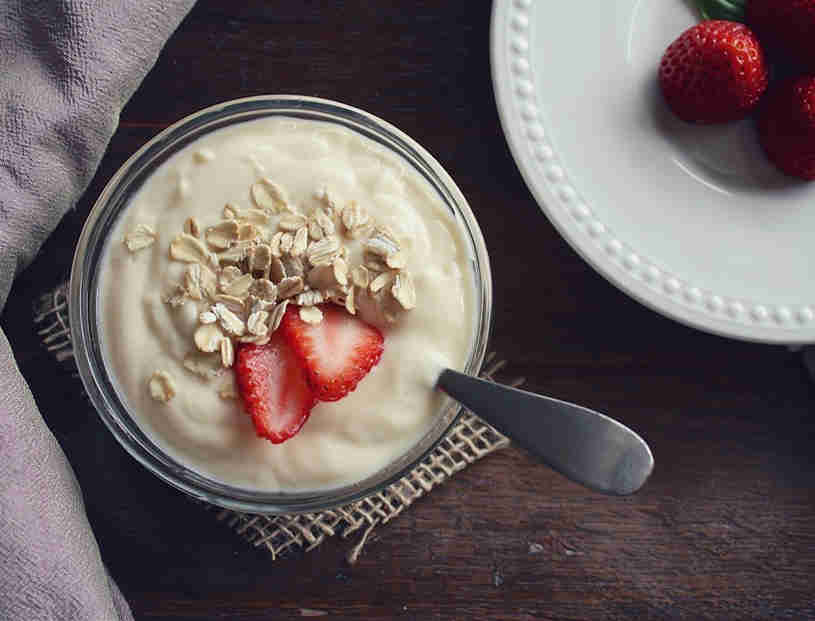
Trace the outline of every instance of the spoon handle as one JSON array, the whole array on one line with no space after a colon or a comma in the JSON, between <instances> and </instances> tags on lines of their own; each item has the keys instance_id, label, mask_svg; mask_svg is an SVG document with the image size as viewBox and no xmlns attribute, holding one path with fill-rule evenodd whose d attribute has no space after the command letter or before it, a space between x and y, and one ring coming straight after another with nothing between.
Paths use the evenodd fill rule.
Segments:
<instances>
[{"instance_id":1,"label":"spoon handle","mask_svg":"<svg viewBox=\"0 0 815 621\"><path fill-rule=\"evenodd\" d=\"M472 377L447 369L440 374L438 385L443 391L563 475L596 491L614 495L627 495L635 492L645 483L652 471L654 463L652 453L643 439L633 431L609 417L584 407Z\"/></svg>"}]
</instances>

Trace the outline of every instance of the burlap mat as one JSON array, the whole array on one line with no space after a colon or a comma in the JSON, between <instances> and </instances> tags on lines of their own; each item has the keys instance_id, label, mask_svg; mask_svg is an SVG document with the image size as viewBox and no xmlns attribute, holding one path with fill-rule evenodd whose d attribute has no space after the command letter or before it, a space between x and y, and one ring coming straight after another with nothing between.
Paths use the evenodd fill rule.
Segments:
<instances>
[{"instance_id":1,"label":"burlap mat","mask_svg":"<svg viewBox=\"0 0 815 621\"><path fill-rule=\"evenodd\" d=\"M202 503L241 537L253 546L266 548L274 559L300 551L309 551L320 545L326 538L338 535L344 538L361 531L361 537L347 554L348 561L354 564L373 529L395 518L420 498L470 464L509 444L509 440L470 412L465 411L448 434L429 456L406 476L381 491L356 502L328 511L298 515L265 516L235 512ZM70 329L68 323L67 282L44 294L35 305L34 323L43 344L59 364L67 366L76 375ZM494 354L488 354L482 377L492 380L504 365L504 361L496 361ZM524 380L519 379L510 383L519 386Z\"/></svg>"}]
</instances>

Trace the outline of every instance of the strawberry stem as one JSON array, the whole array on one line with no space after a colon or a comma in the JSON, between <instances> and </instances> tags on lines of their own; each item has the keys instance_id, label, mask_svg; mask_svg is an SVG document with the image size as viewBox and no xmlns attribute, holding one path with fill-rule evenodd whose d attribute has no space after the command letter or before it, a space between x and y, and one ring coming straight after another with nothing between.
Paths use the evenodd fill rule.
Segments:
<instances>
[{"instance_id":1,"label":"strawberry stem","mask_svg":"<svg viewBox=\"0 0 815 621\"><path fill-rule=\"evenodd\" d=\"M727 20L741 22L745 22L745 0L696 0L696 4L703 19L707 20L714 19Z\"/></svg>"}]
</instances>

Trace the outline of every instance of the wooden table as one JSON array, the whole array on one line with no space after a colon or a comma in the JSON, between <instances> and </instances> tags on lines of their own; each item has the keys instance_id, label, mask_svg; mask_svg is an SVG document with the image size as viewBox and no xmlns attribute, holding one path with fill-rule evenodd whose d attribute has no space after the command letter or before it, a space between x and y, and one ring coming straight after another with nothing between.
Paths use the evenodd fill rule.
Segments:
<instances>
[{"instance_id":1,"label":"wooden table","mask_svg":"<svg viewBox=\"0 0 815 621\"><path fill-rule=\"evenodd\" d=\"M127 107L97 177L76 210L69 214L13 292L2 322L44 414L74 465L104 558L140 620L302 619L304 609L327 612L325 618L394 619L815 619L815 420L812 414L815 392L796 354L782 348L734 342L694 331L643 308L599 277L560 239L531 197L512 161L499 125L491 87L488 52L490 2L291 2L201 0L168 44L157 65ZM226 99L265 93L299 93L341 100L387 119L424 144L456 179L480 221L492 259L495 281L495 320L492 347L512 361L508 372L528 378L528 387L611 413L643 434L654 450L658 466L648 486L634 498L614 499L591 493L540 466L518 449L506 449L469 468L373 536L355 567L344 563L349 541L332 541L296 560L273 561L265 551L249 547L210 514L146 472L121 450L80 395L76 379L56 368L32 334L30 304L38 292L64 278L82 222L100 189L126 157L166 125L195 110Z\"/></svg>"}]
</instances>

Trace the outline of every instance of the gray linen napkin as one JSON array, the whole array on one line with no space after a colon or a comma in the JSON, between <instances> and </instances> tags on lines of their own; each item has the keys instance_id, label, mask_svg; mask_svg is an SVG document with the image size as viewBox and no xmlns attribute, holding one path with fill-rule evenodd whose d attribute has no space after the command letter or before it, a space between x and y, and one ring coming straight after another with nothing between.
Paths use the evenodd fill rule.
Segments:
<instances>
[{"instance_id":1,"label":"gray linen napkin","mask_svg":"<svg viewBox=\"0 0 815 621\"><path fill-rule=\"evenodd\" d=\"M87 186L116 127L120 110L153 64L162 46L195 0L1 0L0 5L0 259L0 309L5 304L14 276L32 260L43 241ZM43 422L29 390L16 365L6 337L0 332L0 579L0 619L7 621L132 619L127 604L105 570L88 523L78 485L61 449Z\"/></svg>"}]
</instances>

